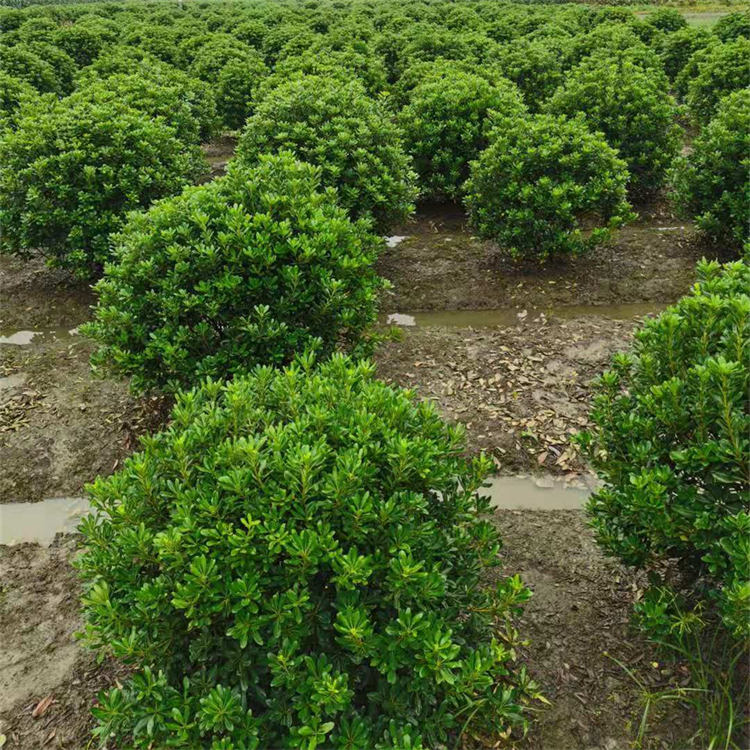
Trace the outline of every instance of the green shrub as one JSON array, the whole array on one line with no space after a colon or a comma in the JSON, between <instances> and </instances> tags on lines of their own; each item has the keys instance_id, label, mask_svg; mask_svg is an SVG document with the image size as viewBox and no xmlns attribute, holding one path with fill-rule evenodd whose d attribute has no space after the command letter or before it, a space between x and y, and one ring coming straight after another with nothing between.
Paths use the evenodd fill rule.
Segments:
<instances>
[{"instance_id":1,"label":"green shrub","mask_svg":"<svg viewBox=\"0 0 750 750\"><path fill-rule=\"evenodd\" d=\"M676 97L681 103L685 102L690 84L697 76L700 70L702 63L708 58L711 53L711 48L720 44L711 34L711 40L708 45L695 51L688 59L684 66L675 79L674 86Z\"/></svg>"},{"instance_id":2,"label":"green shrub","mask_svg":"<svg viewBox=\"0 0 750 750\"><path fill-rule=\"evenodd\" d=\"M469 165L486 146L490 111L511 119L524 116L526 112L522 97L515 85L503 79L497 80L494 85L478 75L457 72L448 81L432 77L412 90L409 102L400 113L399 122L403 130L407 149L412 156L425 196L438 199L455 199L460 197L463 184L468 177Z\"/></svg>"},{"instance_id":3,"label":"green shrub","mask_svg":"<svg viewBox=\"0 0 750 750\"><path fill-rule=\"evenodd\" d=\"M81 21L76 24L61 26L51 41L70 56L75 62L78 67L83 67L91 64L104 49L114 44L117 40L117 33L104 24L88 23Z\"/></svg>"},{"instance_id":4,"label":"green shrub","mask_svg":"<svg viewBox=\"0 0 750 750\"><path fill-rule=\"evenodd\" d=\"M660 50L660 54L664 70L671 82L675 81L694 53L715 43L713 35L706 29L689 26L674 33L665 36Z\"/></svg>"},{"instance_id":5,"label":"green shrub","mask_svg":"<svg viewBox=\"0 0 750 750\"><path fill-rule=\"evenodd\" d=\"M3 196L0 218L3 251L26 257L39 248L51 265L70 269L82 276L95 275L109 256L109 234L120 227L127 211L149 205L155 199L178 192L197 172L203 160L199 151L186 150L171 127L117 102L95 103L63 100L51 106L46 103L26 110L15 131L0 138L0 191Z\"/></svg>"},{"instance_id":6,"label":"green shrub","mask_svg":"<svg viewBox=\"0 0 750 750\"><path fill-rule=\"evenodd\" d=\"M643 42L631 27L620 24L615 25L607 24L598 26L589 33L576 37L571 44L570 55L570 64L577 64L593 55L604 57L617 56L640 60L645 67L652 68L659 68L659 59L657 53Z\"/></svg>"},{"instance_id":7,"label":"green shrub","mask_svg":"<svg viewBox=\"0 0 750 750\"><path fill-rule=\"evenodd\" d=\"M139 49L167 64L176 65L178 61L179 46L177 32L173 27L152 25L147 23L134 24L123 36L121 44Z\"/></svg>"},{"instance_id":8,"label":"green shrub","mask_svg":"<svg viewBox=\"0 0 750 750\"><path fill-rule=\"evenodd\" d=\"M530 40L522 38L499 47L491 66L493 71L513 82L521 92L525 103L531 112L538 112L543 104L555 91L565 79L566 67L565 51L567 43L557 44L548 40Z\"/></svg>"},{"instance_id":9,"label":"green shrub","mask_svg":"<svg viewBox=\"0 0 750 750\"><path fill-rule=\"evenodd\" d=\"M479 66L475 62L456 60L449 60L442 58L429 61L419 61L406 68L399 78L391 87L389 92L393 108L397 110L408 104L413 91L418 86L428 81L445 81L446 85L454 80L454 76L466 73L479 76L491 81L497 79L497 74L487 67Z\"/></svg>"},{"instance_id":10,"label":"green shrub","mask_svg":"<svg viewBox=\"0 0 750 750\"><path fill-rule=\"evenodd\" d=\"M681 143L680 127L675 123L676 107L667 90L666 78L626 60L595 57L587 60L571 72L566 82L549 101L547 109L550 113L572 116L582 112L591 128L602 132L610 145L618 150L621 157L626 161L631 177L629 188L634 194L644 194L657 190L664 181L667 171L680 149Z\"/></svg>"},{"instance_id":11,"label":"green shrub","mask_svg":"<svg viewBox=\"0 0 750 750\"><path fill-rule=\"evenodd\" d=\"M0 70L5 73L27 83L40 93L63 93L61 83L53 66L34 52L24 43L11 47L0 46Z\"/></svg>"},{"instance_id":12,"label":"green shrub","mask_svg":"<svg viewBox=\"0 0 750 750\"><path fill-rule=\"evenodd\" d=\"M380 230L410 215L416 195L415 179L410 160L404 151L399 130L391 121L384 106L367 97L358 81L345 82L331 77L299 76L270 92L258 104L238 144L237 157L247 164L255 164L261 154L286 149L293 151L299 158L321 167L322 185L336 188L340 204L355 218L372 218Z\"/></svg>"},{"instance_id":13,"label":"green shrub","mask_svg":"<svg viewBox=\"0 0 750 750\"><path fill-rule=\"evenodd\" d=\"M85 330L102 345L91 360L98 367L103 367L120 376L132 376L132 387L139 392L153 387L168 390L195 383L207 376L224 378L247 371L257 364L284 365L318 338L326 356L341 345L353 348L368 343L362 338L376 318L376 295L385 283L371 269L381 242L361 223L352 223L337 205L334 192L320 190L320 170L284 152L277 156L264 155L251 169L233 163L228 175L157 205L148 212L133 216L116 240L117 256L95 288L100 297L93 323Z\"/></svg>"},{"instance_id":14,"label":"green shrub","mask_svg":"<svg viewBox=\"0 0 750 750\"><path fill-rule=\"evenodd\" d=\"M8 128L15 128L20 110L24 105L34 101L38 95L35 89L26 82L0 71L0 132Z\"/></svg>"},{"instance_id":15,"label":"green shrub","mask_svg":"<svg viewBox=\"0 0 750 750\"><path fill-rule=\"evenodd\" d=\"M571 120L559 116L538 115L506 122L492 132L490 145L471 166L471 176L466 185L466 204L472 224L482 236L495 240L514 257L533 257L543 260L552 255L577 254L607 240L611 230L634 218L625 197L628 174L625 164L601 136L590 132L581 117Z\"/></svg>"},{"instance_id":16,"label":"green shrub","mask_svg":"<svg viewBox=\"0 0 750 750\"><path fill-rule=\"evenodd\" d=\"M695 585L688 599L717 601L726 625L737 634L750 635L747 613L750 602L750 517L748 513L750 434L748 403L750 340L750 267L741 261L722 267L704 260L698 267L698 282L690 293L658 318L647 321L636 335L633 354L616 356L613 369L601 377L590 417L595 427L581 439L606 486L590 500L588 509L598 540L605 550L631 565L648 569L660 590L664 584L656 572L668 560L676 560ZM642 611L641 622L650 620Z\"/></svg>"},{"instance_id":17,"label":"green shrub","mask_svg":"<svg viewBox=\"0 0 750 750\"><path fill-rule=\"evenodd\" d=\"M659 8L656 11L649 13L645 19L645 23L669 34L688 27L687 20L681 12L673 8Z\"/></svg>"},{"instance_id":18,"label":"green shrub","mask_svg":"<svg viewBox=\"0 0 750 750\"><path fill-rule=\"evenodd\" d=\"M750 40L743 37L733 42L712 46L699 64L697 76L688 84L686 101L692 115L696 121L705 124L712 118L720 101L728 94L750 86Z\"/></svg>"},{"instance_id":19,"label":"green shrub","mask_svg":"<svg viewBox=\"0 0 750 750\"><path fill-rule=\"evenodd\" d=\"M722 42L729 42L741 37L750 38L750 14L748 11L731 13L721 17L714 26L712 30L715 36L719 38Z\"/></svg>"},{"instance_id":20,"label":"green shrub","mask_svg":"<svg viewBox=\"0 0 750 750\"><path fill-rule=\"evenodd\" d=\"M673 178L678 205L695 217L699 227L715 241L741 246L750 239L750 90L744 89L728 96L721 102L717 114L694 141L692 153L676 162Z\"/></svg>"},{"instance_id":21,"label":"green shrub","mask_svg":"<svg viewBox=\"0 0 750 750\"><path fill-rule=\"evenodd\" d=\"M446 746L450 732L496 733L525 725L521 706L536 688L512 663L518 634L510 621L529 594L516 576L482 587L484 567L496 565L500 541L493 525L480 517L489 504L475 495L491 465L484 456L469 463L459 457L465 443L460 429L443 425L434 407L373 379L374 366L338 356L316 369L310 356L281 371L265 366L227 384L210 382L178 397L168 430L147 439L120 472L89 487L95 514L80 525L86 547L79 565L86 584L84 599L87 641L138 669L126 686L101 695L95 711L99 735L132 748L377 748L381 750ZM493 639L493 628L502 629L503 641Z\"/></svg>"}]
</instances>

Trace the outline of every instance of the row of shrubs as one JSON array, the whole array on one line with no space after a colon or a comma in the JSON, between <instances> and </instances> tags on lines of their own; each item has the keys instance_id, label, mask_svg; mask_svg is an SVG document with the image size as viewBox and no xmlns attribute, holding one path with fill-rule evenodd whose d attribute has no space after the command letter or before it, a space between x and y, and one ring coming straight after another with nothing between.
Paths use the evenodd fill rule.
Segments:
<instances>
[{"instance_id":1,"label":"row of shrubs","mask_svg":"<svg viewBox=\"0 0 750 750\"><path fill-rule=\"evenodd\" d=\"M85 276L99 275L112 252L109 235L122 227L128 211L173 194L197 179L203 165L197 146L224 127L242 129L237 160L253 165L261 153L288 149L321 169L322 186L337 188L340 203L354 219L369 218L380 232L409 215L417 198L464 201L476 230L516 256L544 258L556 254L579 253L603 241L634 216L629 204L671 182L677 204L697 217L699 225L715 240L740 245L747 239L748 184L745 166L747 107L750 48L744 14L727 15L714 33L693 31L675 11L659 11L642 23L627 11L566 8L544 14L521 7L496 18L483 4L437 22L414 21L385 38L395 19L361 19L361 8L291 24L263 3L238 7L255 10L255 22L225 18L237 5L225 5L220 31L199 13L155 13L154 7L119 5L106 16L95 4L79 10L74 23L60 23L64 8L26 18L30 11L9 16L0 41L3 138L0 147L0 188L6 198L0 218L4 250L26 255L41 249L52 261ZM706 125L692 155L678 160L680 141L676 104L668 92L671 77L697 121ZM143 17L155 16L164 25L143 27Z\"/></svg>"},{"instance_id":2,"label":"row of shrubs","mask_svg":"<svg viewBox=\"0 0 750 750\"><path fill-rule=\"evenodd\" d=\"M93 366L129 377L136 390L160 389L176 395L171 421L114 475L90 487L95 514L84 521L85 639L135 668L128 684L102 695L95 710L101 744L229 750L259 747L413 748L441 746L467 736L484 745L526 727L525 705L541 696L515 657L521 639L513 623L529 593L515 576L488 587L483 571L496 563L500 541L480 489L492 466L484 456L465 461L462 429L444 425L432 407L376 380L367 360L382 281L373 269L385 229L410 213L418 194L464 199L477 229L518 253L580 252L632 217L629 199L663 182L679 147L659 46L683 26L668 12L641 24L618 10L560 9L553 31L539 13L516 10L495 16L487 4L372 5L372 39L358 5L268 25L287 5L249 4L188 9L178 21L172 8L116 5L89 22L130 13L173 21L136 29L140 42L92 54L66 97L12 79L6 90L19 92L0 144L0 186L8 196L0 217L11 251L29 253L40 247L62 265L95 275L104 267L94 321L82 329L99 343ZM693 580L691 603L715 600L730 631L746 636L750 590L747 547L748 357L750 309L748 264L703 264L694 292L638 334L634 355L620 357L602 380L592 415L595 429L581 440L607 483L589 507L601 544L630 564L657 569L665 559L680 559ZM749 91L730 83L674 179L709 233L743 242ZM565 37L573 62L543 95L521 75L498 75L480 54L486 37L505 50L520 39L551 51ZM201 170L200 143L230 118L245 122L237 152L225 178L190 188ZM676 595L657 579L638 615L658 635L678 626L670 609ZM53 12L18 23L1 52L22 46L26 23L42 33ZM207 84L223 82L243 95L217 99ZM176 40L174 25L194 29L198 20L213 28ZM503 62L509 72L526 58L521 48ZM695 80L713 67L709 54L695 65ZM716 42L716 49L746 44L745 38ZM237 22L242 7L261 14Z\"/></svg>"}]
</instances>

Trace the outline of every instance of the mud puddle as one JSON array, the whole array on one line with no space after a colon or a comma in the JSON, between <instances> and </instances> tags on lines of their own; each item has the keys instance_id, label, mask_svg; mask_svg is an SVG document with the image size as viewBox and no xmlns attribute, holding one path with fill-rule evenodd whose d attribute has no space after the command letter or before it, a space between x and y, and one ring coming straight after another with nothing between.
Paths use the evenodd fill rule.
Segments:
<instances>
[{"instance_id":1,"label":"mud puddle","mask_svg":"<svg viewBox=\"0 0 750 750\"><path fill-rule=\"evenodd\" d=\"M31 344L44 343L51 343L60 339L70 338L78 334L78 328L57 327L39 330L26 330L14 328L0 328L0 345L9 345L26 346Z\"/></svg>"},{"instance_id":2,"label":"mud puddle","mask_svg":"<svg viewBox=\"0 0 750 750\"><path fill-rule=\"evenodd\" d=\"M597 479L593 476L583 475L574 482L568 482L547 475L538 477L514 476L500 476L489 479L489 485L479 492L483 495L489 497L493 508L500 510L579 510L584 507L593 490L597 488Z\"/></svg>"},{"instance_id":3,"label":"mud puddle","mask_svg":"<svg viewBox=\"0 0 750 750\"><path fill-rule=\"evenodd\" d=\"M0 544L13 545L28 542L36 542L43 545L48 545L52 543L57 533L63 532L68 533L74 532L83 515L87 512L90 506L87 498L76 497L72 498L53 498L34 503L7 503L0 506Z\"/></svg>"},{"instance_id":4,"label":"mud puddle","mask_svg":"<svg viewBox=\"0 0 750 750\"><path fill-rule=\"evenodd\" d=\"M528 317L532 319L542 316L549 318L553 317L568 320L589 316L594 316L617 320L634 320L652 314L660 313L668 305L654 302L605 305L578 305L531 309L509 308L481 310L453 310L430 312L394 313L384 316L383 322L387 324L408 327L416 326L475 327L493 327L514 325Z\"/></svg>"}]
</instances>

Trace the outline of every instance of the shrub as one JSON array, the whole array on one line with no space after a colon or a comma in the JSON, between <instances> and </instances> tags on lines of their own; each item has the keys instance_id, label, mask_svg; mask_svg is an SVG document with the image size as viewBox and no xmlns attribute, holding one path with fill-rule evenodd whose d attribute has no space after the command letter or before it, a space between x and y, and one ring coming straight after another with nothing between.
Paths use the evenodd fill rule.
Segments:
<instances>
[{"instance_id":1,"label":"shrub","mask_svg":"<svg viewBox=\"0 0 750 750\"><path fill-rule=\"evenodd\" d=\"M740 246L750 239L750 90L744 89L728 96L722 101L716 115L695 140L692 153L677 162L673 175L677 204L695 217L699 227L714 240Z\"/></svg>"},{"instance_id":2,"label":"shrub","mask_svg":"<svg viewBox=\"0 0 750 750\"><path fill-rule=\"evenodd\" d=\"M697 76L689 82L686 100L692 115L698 122L706 124L714 114L719 103L727 94L748 87L750 80L750 40L742 37L733 42L712 46L699 64Z\"/></svg>"},{"instance_id":3,"label":"shrub","mask_svg":"<svg viewBox=\"0 0 750 750\"><path fill-rule=\"evenodd\" d=\"M60 27L53 39L53 43L69 55L75 62L78 67L83 67L92 63L104 49L117 41L117 33L105 25L89 22L80 21L74 24Z\"/></svg>"},{"instance_id":4,"label":"shrub","mask_svg":"<svg viewBox=\"0 0 750 750\"><path fill-rule=\"evenodd\" d=\"M210 382L178 397L168 430L149 438L119 473L88 488L97 512L80 525L86 549L81 559L87 641L135 666L138 671L126 686L101 695L96 711L100 736L122 740L127 747L236 748L419 748L445 746L449 733L502 731L525 723L521 704L536 691L523 670L514 672L513 651L519 636L509 621L529 594L516 575L485 589L479 579L485 567L496 564L500 541L492 523L479 517L489 504L475 494L489 470L489 461L481 456L468 463L458 457L464 444L460 429L443 425L432 405L414 403L412 393L388 387L373 378L374 366L338 356L316 369L309 357L283 370L261 367L227 384ZM493 639L493 625L502 627L503 642Z\"/></svg>"},{"instance_id":5,"label":"shrub","mask_svg":"<svg viewBox=\"0 0 750 750\"><path fill-rule=\"evenodd\" d=\"M622 57L624 52L628 55L651 61L646 67L658 66L658 55L642 41L631 27L620 24L615 25L608 24L597 27L587 34L579 36L571 43L570 60L572 64L576 64L593 55L610 56L621 53L618 57Z\"/></svg>"},{"instance_id":6,"label":"shrub","mask_svg":"<svg viewBox=\"0 0 750 750\"><path fill-rule=\"evenodd\" d=\"M24 81L0 71L0 132L6 129L15 127L21 108L26 104L34 101L38 95L35 89Z\"/></svg>"},{"instance_id":7,"label":"shrub","mask_svg":"<svg viewBox=\"0 0 750 750\"><path fill-rule=\"evenodd\" d=\"M522 38L500 47L492 64L493 71L513 82L518 87L529 110L537 113L543 104L555 91L565 78L566 63L565 48L568 43L556 44L547 40L529 40Z\"/></svg>"},{"instance_id":8,"label":"shrub","mask_svg":"<svg viewBox=\"0 0 750 750\"><path fill-rule=\"evenodd\" d=\"M746 12L734 12L721 17L714 26L712 30L715 36L719 38L722 42L730 42L741 37L750 38L750 13Z\"/></svg>"},{"instance_id":9,"label":"shrub","mask_svg":"<svg viewBox=\"0 0 750 750\"><path fill-rule=\"evenodd\" d=\"M673 8L660 8L648 14L644 22L662 31L669 33L675 32L688 27L688 22L681 12Z\"/></svg>"},{"instance_id":10,"label":"shrub","mask_svg":"<svg viewBox=\"0 0 750 750\"><path fill-rule=\"evenodd\" d=\"M581 117L571 120L559 116L537 115L504 123L492 132L490 145L471 166L471 176L466 186L466 203L471 222L482 236L495 240L514 257L531 256L543 260L551 255L580 253L607 239L611 230L633 217L625 197L628 174L625 164L601 136L590 132Z\"/></svg>"},{"instance_id":11,"label":"shrub","mask_svg":"<svg viewBox=\"0 0 750 750\"><path fill-rule=\"evenodd\" d=\"M666 35L660 49L660 54L664 70L670 80L674 81L685 67L693 54L699 50L704 49L714 43L715 39L708 30L689 26L674 33Z\"/></svg>"},{"instance_id":12,"label":"shrub","mask_svg":"<svg viewBox=\"0 0 750 750\"><path fill-rule=\"evenodd\" d=\"M711 42L706 46L695 51L688 59L684 66L675 79L674 88L676 97L680 102L684 103L686 99L690 83L696 78L700 70L702 63L708 58L711 53L711 47L720 45L711 34Z\"/></svg>"},{"instance_id":13,"label":"shrub","mask_svg":"<svg viewBox=\"0 0 750 750\"><path fill-rule=\"evenodd\" d=\"M0 191L3 197L0 219L3 251L27 257L38 248L46 255L50 265L68 268L82 276L95 275L109 255L109 234L121 225L125 214L130 210L146 206L155 199L178 192L196 173L203 161L199 151L187 151L171 127L117 102L98 103L63 101L54 105L35 107L25 112L15 131L0 139Z\"/></svg>"},{"instance_id":14,"label":"shrub","mask_svg":"<svg viewBox=\"0 0 750 750\"><path fill-rule=\"evenodd\" d=\"M261 154L285 149L292 150L299 158L321 167L322 185L336 187L340 203L354 218L371 217L380 230L410 215L416 195L415 179L409 158L403 150L400 131L390 120L383 105L367 97L359 83L314 76L300 76L289 81L265 96L250 119L238 144L237 157L249 165L255 163Z\"/></svg>"},{"instance_id":15,"label":"shrub","mask_svg":"<svg viewBox=\"0 0 750 750\"><path fill-rule=\"evenodd\" d=\"M230 377L260 364L284 365L318 338L325 356L341 345L356 348L376 317L376 294L384 284L371 269L380 244L363 223L351 223L337 205L334 192L320 190L320 169L295 160L292 154L284 152L277 156L262 156L256 165L248 169L234 163L227 176L154 206L149 212L133 216L117 238L117 256L95 288L100 298L88 333L102 345L91 361L119 376L131 376L134 390L157 388L172 390L211 377Z\"/></svg>"},{"instance_id":16,"label":"shrub","mask_svg":"<svg viewBox=\"0 0 750 750\"><path fill-rule=\"evenodd\" d=\"M494 85L478 75L457 72L448 83L433 76L413 90L409 102L399 115L399 122L403 129L407 149L412 156L421 182L421 188L427 196L439 199L457 199L460 195L463 184L468 177L469 164L486 146L490 110L510 119L523 116L526 112L522 97L513 83L500 79Z\"/></svg>"},{"instance_id":17,"label":"shrub","mask_svg":"<svg viewBox=\"0 0 750 750\"><path fill-rule=\"evenodd\" d=\"M644 69L632 62L615 58L608 60L601 58L590 58L571 72L566 82L549 101L547 109L552 113L573 116L582 112L591 128L602 132L610 145L618 150L621 157L626 161L631 177L629 188L634 194L644 194L658 189L665 179L667 170L678 153L681 145L680 128L675 122L676 108L667 91L665 77Z\"/></svg>"},{"instance_id":18,"label":"shrub","mask_svg":"<svg viewBox=\"0 0 750 750\"><path fill-rule=\"evenodd\" d=\"M12 47L0 46L0 70L9 75L26 82L40 93L61 93L61 84L53 66L29 49L27 45L20 44Z\"/></svg>"},{"instance_id":19,"label":"shrub","mask_svg":"<svg viewBox=\"0 0 750 750\"><path fill-rule=\"evenodd\" d=\"M748 467L750 419L748 400L750 340L750 267L741 261L724 267L704 261L698 266L698 282L690 293L658 318L647 321L636 335L633 354L616 356L613 369L602 376L590 415L595 428L581 439L606 486L590 500L588 510L600 545L629 565L650 569L659 589L664 585L654 570L668 560L679 560L684 575L689 575L696 586L690 598L717 600L727 626L737 634L750 634L747 616L750 596L748 492L750 488L750 472Z\"/></svg>"},{"instance_id":20,"label":"shrub","mask_svg":"<svg viewBox=\"0 0 750 750\"><path fill-rule=\"evenodd\" d=\"M408 104L413 91L418 86L429 80L449 82L454 80L454 76L466 73L482 77L489 81L496 79L497 75L489 69L472 62L439 58L431 61L418 61L409 66L392 86L389 93L392 100L392 107L397 110Z\"/></svg>"},{"instance_id":21,"label":"shrub","mask_svg":"<svg viewBox=\"0 0 750 750\"><path fill-rule=\"evenodd\" d=\"M53 67L56 79L55 93L63 95L69 94L73 89L75 76L78 71L75 61L66 53L55 45L41 42L31 42L23 46L28 50Z\"/></svg>"}]
</instances>

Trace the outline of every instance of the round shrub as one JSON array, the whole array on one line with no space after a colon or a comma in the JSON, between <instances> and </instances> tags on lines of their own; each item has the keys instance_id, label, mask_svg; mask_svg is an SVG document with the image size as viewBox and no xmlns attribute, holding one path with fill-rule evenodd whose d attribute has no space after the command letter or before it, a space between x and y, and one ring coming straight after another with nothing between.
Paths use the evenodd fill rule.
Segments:
<instances>
[{"instance_id":1,"label":"round shrub","mask_svg":"<svg viewBox=\"0 0 750 750\"><path fill-rule=\"evenodd\" d=\"M665 36L660 49L660 54L664 70L670 80L674 81L685 67L694 53L716 43L712 33L705 29L689 26L674 33Z\"/></svg>"},{"instance_id":2,"label":"round shrub","mask_svg":"<svg viewBox=\"0 0 750 750\"><path fill-rule=\"evenodd\" d=\"M15 127L21 109L24 105L33 102L37 97L39 93L26 82L0 71L0 131Z\"/></svg>"},{"instance_id":3,"label":"round shrub","mask_svg":"<svg viewBox=\"0 0 750 750\"><path fill-rule=\"evenodd\" d=\"M495 240L514 257L532 257L543 260L552 255L577 254L607 240L611 230L634 218L626 199L627 170L625 164L599 133L590 133L582 118L569 120L562 116L537 115L504 123L492 132L490 145L471 166L471 176L466 185L466 204L472 224L482 236Z\"/></svg>"},{"instance_id":4,"label":"round shrub","mask_svg":"<svg viewBox=\"0 0 750 750\"><path fill-rule=\"evenodd\" d=\"M0 218L3 251L26 257L39 248L52 266L68 268L83 276L95 275L109 256L109 234L120 227L127 211L147 206L158 198L178 192L192 179L204 162L199 150L191 151L177 138L174 129L120 103L75 102L64 100L53 105L28 108L15 131L0 138L0 191L3 196Z\"/></svg>"},{"instance_id":5,"label":"round shrub","mask_svg":"<svg viewBox=\"0 0 750 750\"><path fill-rule=\"evenodd\" d=\"M30 49L24 43L11 47L0 46L0 69L4 73L27 83L40 93L61 93L61 83L53 66Z\"/></svg>"},{"instance_id":6,"label":"round shrub","mask_svg":"<svg viewBox=\"0 0 750 750\"><path fill-rule=\"evenodd\" d=\"M491 465L484 456L469 463L459 457L465 442L459 428L445 426L432 406L374 379L374 366L338 356L316 368L309 356L283 370L263 366L227 384L210 382L178 397L168 429L143 441L143 448L116 474L89 487L95 514L80 525L86 547L79 565L85 584L84 607L88 642L136 667L127 685L102 695L94 712L99 722L98 733L128 747L239 748L378 748L382 750L446 746L450 732L496 734L526 724L521 708L536 688L512 662L518 634L510 621L529 594L516 575L485 587L480 575L496 562L501 543L494 525L479 516L490 504L476 494ZM503 630L503 641L493 639L493 627Z\"/></svg>"},{"instance_id":7,"label":"round shrub","mask_svg":"<svg viewBox=\"0 0 750 750\"><path fill-rule=\"evenodd\" d=\"M602 132L610 145L616 149L627 164L631 177L629 188L634 194L644 194L657 190L664 181L668 169L679 152L681 144L680 128L676 123L676 106L668 93L665 77L644 69L635 63L625 60L596 57L585 61L570 73L566 82L549 101L547 109L551 113L572 116L582 112L590 128Z\"/></svg>"},{"instance_id":8,"label":"round shrub","mask_svg":"<svg viewBox=\"0 0 750 750\"><path fill-rule=\"evenodd\" d=\"M698 266L698 282L690 293L657 319L648 320L636 334L633 354L616 356L613 369L602 376L590 415L595 428L581 439L606 486L591 498L588 509L599 542L608 552L630 565L651 570L653 577L666 560L677 560L696 585L691 597L717 601L726 625L737 634L750 635L747 613L750 602L750 567L748 560L750 471L748 466L750 423L748 404L750 341L750 267L741 261L723 267L704 261ZM659 632L670 629L670 614L662 608L665 601L660 584L652 604L641 609L641 620Z\"/></svg>"},{"instance_id":9,"label":"round shrub","mask_svg":"<svg viewBox=\"0 0 750 750\"><path fill-rule=\"evenodd\" d=\"M697 122L706 124L714 114L719 103L726 95L750 85L750 40L743 37L732 42L712 46L699 64L697 76L689 82L686 101L692 115Z\"/></svg>"},{"instance_id":10,"label":"round shrub","mask_svg":"<svg viewBox=\"0 0 750 750\"><path fill-rule=\"evenodd\" d=\"M714 35L719 38L722 42L729 42L741 37L750 38L750 13L746 11L730 13L721 17L712 29Z\"/></svg>"},{"instance_id":11,"label":"round shrub","mask_svg":"<svg viewBox=\"0 0 750 750\"><path fill-rule=\"evenodd\" d=\"M631 27L621 24L606 24L598 26L588 33L577 37L571 44L570 53L570 62L575 65L592 55L610 56L620 53L619 58L625 53L645 60L649 59L653 60L658 68L658 57L655 52L642 41Z\"/></svg>"},{"instance_id":12,"label":"round shrub","mask_svg":"<svg viewBox=\"0 0 750 750\"><path fill-rule=\"evenodd\" d=\"M686 99L690 83L696 78L700 70L703 61L707 59L711 52L711 47L721 45L711 34L711 41L705 46L695 51L689 58L677 76L674 83L674 89L677 100L684 104Z\"/></svg>"},{"instance_id":13,"label":"round shrub","mask_svg":"<svg viewBox=\"0 0 750 750\"><path fill-rule=\"evenodd\" d=\"M687 20L681 12L673 8L659 8L655 12L649 13L645 19L645 23L669 34L688 27Z\"/></svg>"},{"instance_id":14,"label":"round shrub","mask_svg":"<svg viewBox=\"0 0 750 750\"><path fill-rule=\"evenodd\" d=\"M268 74L268 69L259 54L242 60L238 59L227 62L219 72L215 80L215 91L218 113L225 127L235 131L243 127L253 110L254 102L257 92Z\"/></svg>"},{"instance_id":15,"label":"round shrub","mask_svg":"<svg viewBox=\"0 0 750 750\"><path fill-rule=\"evenodd\" d=\"M494 85L479 75L457 72L448 81L432 77L412 91L409 102L400 113L399 122L403 130L407 150L412 155L424 195L437 199L455 199L460 197L463 184L468 177L469 165L486 146L490 120L488 113L493 110L498 116L511 119L524 116L527 112L522 97L515 85L502 79L497 80Z\"/></svg>"},{"instance_id":16,"label":"round shrub","mask_svg":"<svg viewBox=\"0 0 750 750\"><path fill-rule=\"evenodd\" d=\"M566 66L564 50L567 43L557 44L548 40L529 40L521 38L499 48L492 63L492 69L499 75L513 82L522 94L525 103L531 112L538 112L543 104L555 91L565 78Z\"/></svg>"},{"instance_id":17,"label":"round shrub","mask_svg":"<svg viewBox=\"0 0 750 750\"><path fill-rule=\"evenodd\" d=\"M362 338L376 318L376 294L384 285L372 268L380 243L363 222L352 223L337 204L334 191L321 189L320 170L284 152L276 156L265 155L250 169L234 163L228 175L154 206L149 212L133 216L116 239L116 257L95 289L100 296L93 323L85 330L102 345L91 361L119 376L132 376L132 387L139 391L155 388L170 390L195 383L207 376L224 378L247 371L257 364L286 365L296 354L315 342L327 356L339 346L353 348L366 343Z\"/></svg>"},{"instance_id":18,"label":"round shrub","mask_svg":"<svg viewBox=\"0 0 750 750\"><path fill-rule=\"evenodd\" d=\"M301 159L321 167L322 185L336 188L340 203L354 218L371 217L378 229L384 229L411 214L417 193L411 163L403 148L400 130L392 123L384 106L366 96L360 84L327 77L301 76L289 81L265 96L248 122L238 145L237 157L247 164L255 164L261 154L285 149L293 151Z\"/></svg>"},{"instance_id":19,"label":"round shrub","mask_svg":"<svg viewBox=\"0 0 750 750\"><path fill-rule=\"evenodd\" d=\"M73 90L75 77L78 71L75 61L66 53L55 45L41 42L31 42L23 46L54 68L57 83L54 92L63 95L69 94Z\"/></svg>"},{"instance_id":20,"label":"round shrub","mask_svg":"<svg viewBox=\"0 0 750 750\"><path fill-rule=\"evenodd\" d=\"M677 161L673 175L677 202L683 209L696 218L697 225L713 240L741 246L750 239L750 89L744 89L728 96L721 102L717 114L694 141L693 152Z\"/></svg>"},{"instance_id":21,"label":"round shrub","mask_svg":"<svg viewBox=\"0 0 750 750\"><path fill-rule=\"evenodd\" d=\"M80 21L76 24L61 26L51 41L69 55L75 62L78 67L83 67L91 64L105 48L115 43L118 37L117 33L105 24Z\"/></svg>"},{"instance_id":22,"label":"round shrub","mask_svg":"<svg viewBox=\"0 0 750 750\"><path fill-rule=\"evenodd\" d=\"M392 86L389 93L394 109L400 109L408 103L414 89L428 80L433 81L444 81L446 85L453 80L454 76L466 73L479 76L489 80L496 79L496 75L489 69L472 62L457 60L449 60L442 58L430 61L418 61L409 66Z\"/></svg>"}]
</instances>

